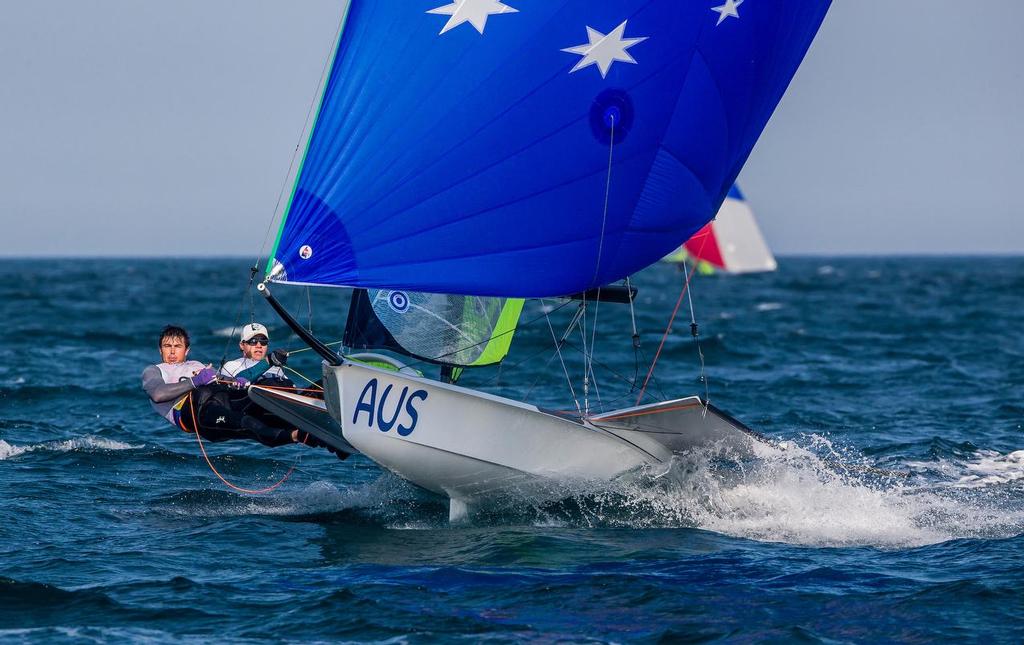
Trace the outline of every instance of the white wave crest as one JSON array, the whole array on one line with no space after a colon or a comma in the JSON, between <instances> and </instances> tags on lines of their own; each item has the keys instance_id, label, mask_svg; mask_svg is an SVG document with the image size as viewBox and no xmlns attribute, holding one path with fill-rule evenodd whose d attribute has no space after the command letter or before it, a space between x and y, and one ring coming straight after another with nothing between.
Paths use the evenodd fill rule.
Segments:
<instances>
[{"instance_id":1,"label":"white wave crest","mask_svg":"<svg viewBox=\"0 0 1024 645\"><path fill-rule=\"evenodd\" d=\"M26 453L39 451L60 452L74 452L78 451L87 452L129 450L142 448L142 445L133 445L99 437L88 436L71 439L47 442L22 446L12 444L0 439L0 461L19 456Z\"/></svg>"}]
</instances>

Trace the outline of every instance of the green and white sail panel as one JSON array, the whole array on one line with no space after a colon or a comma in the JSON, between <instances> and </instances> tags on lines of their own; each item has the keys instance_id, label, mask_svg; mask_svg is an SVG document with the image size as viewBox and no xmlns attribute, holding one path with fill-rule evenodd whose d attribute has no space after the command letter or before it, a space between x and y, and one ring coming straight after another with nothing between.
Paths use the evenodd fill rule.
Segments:
<instances>
[{"instance_id":1,"label":"green and white sail panel","mask_svg":"<svg viewBox=\"0 0 1024 645\"><path fill-rule=\"evenodd\" d=\"M353 293L343 344L353 350L385 349L433 363L462 367L478 367L500 363L508 353L523 307L523 299L514 299L420 293L395 290L359 290Z\"/></svg>"}]
</instances>

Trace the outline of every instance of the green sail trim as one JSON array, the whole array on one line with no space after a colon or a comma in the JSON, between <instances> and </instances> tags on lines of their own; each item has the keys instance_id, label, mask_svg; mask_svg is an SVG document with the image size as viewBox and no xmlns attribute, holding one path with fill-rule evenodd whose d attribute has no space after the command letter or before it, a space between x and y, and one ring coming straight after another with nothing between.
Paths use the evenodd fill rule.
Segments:
<instances>
[{"instance_id":1,"label":"green sail trim","mask_svg":"<svg viewBox=\"0 0 1024 645\"><path fill-rule=\"evenodd\" d=\"M281 220L272 249L267 258L264 278L270 280L273 272L275 259L297 190L316 129L319 123L326 96L326 86L342 43L344 31L351 5L351 0L346 0L330 60L325 69L319 91L319 98L317 109L309 135L306 139L302 157Z\"/></svg>"},{"instance_id":2,"label":"green sail trim","mask_svg":"<svg viewBox=\"0 0 1024 645\"><path fill-rule=\"evenodd\" d=\"M520 319L525 300L514 298L506 301L495 327L492 336L481 355L474 361L469 366L476 367L500 363L507 355Z\"/></svg>"}]
</instances>

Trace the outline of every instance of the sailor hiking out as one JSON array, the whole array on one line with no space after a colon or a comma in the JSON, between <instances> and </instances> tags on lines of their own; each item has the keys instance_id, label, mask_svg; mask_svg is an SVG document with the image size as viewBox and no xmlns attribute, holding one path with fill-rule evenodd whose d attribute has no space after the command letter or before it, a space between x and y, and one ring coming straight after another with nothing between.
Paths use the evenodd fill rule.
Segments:
<instances>
[{"instance_id":1,"label":"sailor hiking out","mask_svg":"<svg viewBox=\"0 0 1024 645\"><path fill-rule=\"evenodd\" d=\"M250 439L272 447L298 442L303 438L298 430L275 427L247 411L252 406L244 390L251 382L244 376L220 377L212 367L188 358L190 343L188 332L182 327L170 325L161 330L158 343L162 362L146 367L142 375L142 385L149 397L153 409L173 425L186 432L198 432L203 439L216 442L237 439ZM263 330L264 342L267 337L263 325L255 325Z\"/></svg>"}]
</instances>

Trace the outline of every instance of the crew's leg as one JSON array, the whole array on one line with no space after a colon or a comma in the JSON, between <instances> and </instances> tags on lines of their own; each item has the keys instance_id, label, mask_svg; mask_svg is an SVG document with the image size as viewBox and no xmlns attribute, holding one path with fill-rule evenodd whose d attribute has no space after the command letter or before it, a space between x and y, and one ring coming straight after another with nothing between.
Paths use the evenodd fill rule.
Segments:
<instances>
[{"instance_id":1,"label":"crew's leg","mask_svg":"<svg viewBox=\"0 0 1024 645\"><path fill-rule=\"evenodd\" d=\"M255 439L252 434L242 426L243 415L239 414L224 406L218 400L210 398L200 408L198 418L200 435L205 439L215 442L242 439Z\"/></svg>"}]
</instances>

